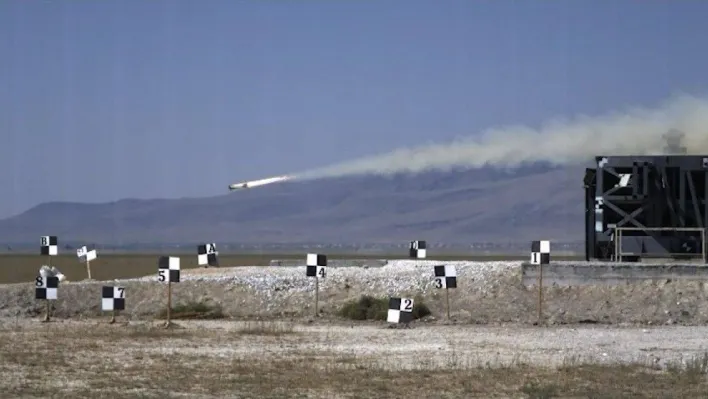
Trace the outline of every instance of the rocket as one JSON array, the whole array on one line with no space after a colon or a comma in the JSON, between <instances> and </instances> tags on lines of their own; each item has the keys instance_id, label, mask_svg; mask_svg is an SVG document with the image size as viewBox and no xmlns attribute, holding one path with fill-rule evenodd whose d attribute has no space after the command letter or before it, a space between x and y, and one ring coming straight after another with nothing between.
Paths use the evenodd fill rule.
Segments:
<instances>
[{"instance_id":1,"label":"rocket","mask_svg":"<svg viewBox=\"0 0 708 399\"><path fill-rule=\"evenodd\" d=\"M238 189L249 188L270 184L274 183L288 180L292 178L292 176L284 175L282 176L278 176L256 180L247 181L233 184L229 185L229 190L233 191Z\"/></svg>"}]
</instances>

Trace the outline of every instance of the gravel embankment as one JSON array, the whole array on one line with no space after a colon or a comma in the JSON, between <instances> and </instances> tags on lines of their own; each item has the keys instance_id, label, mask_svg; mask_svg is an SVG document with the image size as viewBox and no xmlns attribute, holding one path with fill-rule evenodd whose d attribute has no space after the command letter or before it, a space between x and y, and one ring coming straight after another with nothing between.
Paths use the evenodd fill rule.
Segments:
<instances>
[{"instance_id":1,"label":"gravel embankment","mask_svg":"<svg viewBox=\"0 0 708 399\"><path fill-rule=\"evenodd\" d=\"M445 294L433 286L433 266L440 263L455 264L458 275L458 288L449 291L451 314L456 321L480 324L497 323L515 323L530 324L537 321L537 289L522 285L518 261L478 262L450 262L398 260L376 268L330 267L326 278L320 281L319 308L323 316L334 316L343 303L363 295L422 297L438 320L445 316ZM553 324L573 323L630 324L676 324L699 325L708 323L708 283L697 281L668 281L659 282L639 282L615 286L547 287L544 296L544 315L546 322ZM234 317L257 317L272 318L313 316L315 279L305 277L305 266L289 267L248 267L193 269L183 271L183 281L173 285L173 303L192 301L210 301L220 304L226 313ZM100 285L118 283L126 287L127 309L123 314L128 317L146 319L163 309L166 303L166 287L158 282L157 273L142 278L109 282L73 282L60 286L60 299L55 303L56 317L94 316L100 314ZM43 310L43 303L34 299L33 284L0 285L0 317L17 317L38 316Z\"/></svg>"},{"instance_id":2,"label":"gravel embankment","mask_svg":"<svg viewBox=\"0 0 708 399\"><path fill-rule=\"evenodd\" d=\"M509 273L517 273L521 262L513 261L485 262L455 262L394 260L379 268L329 267L325 279L319 282L320 288L338 287L353 283L367 287L372 293L393 295L415 289L427 294L433 287L433 266L443 264L455 264L459 285L469 281L479 285ZM246 287L259 292L276 292L280 291L297 292L312 292L315 287L315 279L305 276L305 266L293 267L244 267L192 269L183 273L183 281L210 282L217 282ZM148 276L132 281L150 281L157 282L157 276Z\"/></svg>"}]
</instances>

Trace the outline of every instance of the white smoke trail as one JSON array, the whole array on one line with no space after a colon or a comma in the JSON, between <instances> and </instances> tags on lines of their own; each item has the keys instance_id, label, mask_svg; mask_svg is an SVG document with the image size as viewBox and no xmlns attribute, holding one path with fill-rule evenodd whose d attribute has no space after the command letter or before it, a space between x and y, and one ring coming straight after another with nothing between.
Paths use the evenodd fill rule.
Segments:
<instances>
[{"instance_id":1,"label":"white smoke trail","mask_svg":"<svg viewBox=\"0 0 708 399\"><path fill-rule=\"evenodd\" d=\"M708 154L708 98L681 95L672 98L655 108L633 108L603 116L578 116L571 120L556 119L550 121L538 129L521 126L515 126L489 129L478 135L449 143L399 149L386 154L376 155L295 174L297 179L306 179L365 174L385 175L403 172L413 173L434 170L446 171L455 168L470 168L488 165L504 167L514 167L527 162L546 162L557 165L583 163L598 155L655 155L663 153L666 141L662 136L674 128L685 134L682 143L687 149L687 154Z\"/></svg>"}]
</instances>

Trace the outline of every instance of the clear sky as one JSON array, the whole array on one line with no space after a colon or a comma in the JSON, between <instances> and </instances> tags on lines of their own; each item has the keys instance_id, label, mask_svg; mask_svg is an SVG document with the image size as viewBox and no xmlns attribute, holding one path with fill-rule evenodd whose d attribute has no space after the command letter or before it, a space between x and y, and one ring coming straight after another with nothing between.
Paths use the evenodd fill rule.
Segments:
<instances>
[{"instance_id":1,"label":"clear sky","mask_svg":"<svg viewBox=\"0 0 708 399\"><path fill-rule=\"evenodd\" d=\"M96 202L127 198L206 196L225 193L228 183L303 170L407 146L446 141L497 125L538 123L558 115L597 114L634 104L651 106L680 91L700 95L708 92L708 2L694 1L413 1L227 1L26 1L0 0L0 218L16 214L42 202L61 200Z\"/></svg>"}]
</instances>

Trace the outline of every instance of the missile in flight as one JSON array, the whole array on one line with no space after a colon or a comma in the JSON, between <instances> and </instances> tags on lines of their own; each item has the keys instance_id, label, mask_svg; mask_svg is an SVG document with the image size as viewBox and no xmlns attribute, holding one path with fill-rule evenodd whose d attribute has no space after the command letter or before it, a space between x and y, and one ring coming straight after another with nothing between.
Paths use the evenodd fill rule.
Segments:
<instances>
[{"instance_id":1,"label":"missile in flight","mask_svg":"<svg viewBox=\"0 0 708 399\"><path fill-rule=\"evenodd\" d=\"M282 176L278 176L256 180L247 181L233 184L229 185L229 190L231 191L239 189L250 188L270 184L274 183L288 180L292 178L292 176L284 175Z\"/></svg>"}]
</instances>

